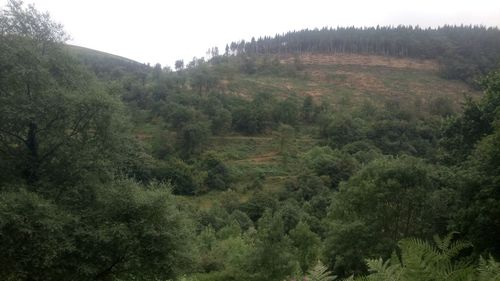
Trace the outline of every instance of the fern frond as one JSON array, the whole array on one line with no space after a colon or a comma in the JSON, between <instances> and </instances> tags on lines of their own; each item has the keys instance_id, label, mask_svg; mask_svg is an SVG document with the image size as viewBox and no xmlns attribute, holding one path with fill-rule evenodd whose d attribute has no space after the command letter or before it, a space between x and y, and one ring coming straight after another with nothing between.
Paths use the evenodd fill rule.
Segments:
<instances>
[{"instance_id":1,"label":"fern frond","mask_svg":"<svg viewBox=\"0 0 500 281\"><path fill-rule=\"evenodd\" d=\"M496 262L491 255L487 260L482 257L480 257L479 265L478 270L478 281L500 281L500 262Z\"/></svg>"},{"instance_id":2,"label":"fern frond","mask_svg":"<svg viewBox=\"0 0 500 281\"><path fill-rule=\"evenodd\" d=\"M368 276L365 280L374 280L393 281L400 280L401 272L401 264L398 262L394 264L389 259L385 262L380 258L378 259L371 259L365 260L372 274ZM361 280L363 279L358 279Z\"/></svg>"},{"instance_id":3,"label":"fern frond","mask_svg":"<svg viewBox=\"0 0 500 281\"><path fill-rule=\"evenodd\" d=\"M426 242L418 239L409 239L401 241L400 245L402 252L402 258L403 262L405 279L410 280L442 280L465 281L470 280L474 273L473 267L469 263L458 261L453 261L453 258L457 256L462 250L472 246L467 242L452 240L455 233L451 233L442 238L434 235L435 247Z\"/></svg>"},{"instance_id":4,"label":"fern frond","mask_svg":"<svg viewBox=\"0 0 500 281\"><path fill-rule=\"evenodd\" d=\"M390 264L393 265L402 265L402 262L400 258L395 251L393 251L390 258Z\"/></svg>"},{"instance_id":5,"label":"fern frond","mask_svg":"<svg viewBox=\"0 0 500 281\"><path fill-rule=\"evenodd\" d=\"M354 275L351 275L349 278L341 280L344 281L378 281L377 277L376 277L373 275L364 276L360 276L354 277ZM384 279L383 281L385 281Z\"/></svg>"},{"instance_id":6,"label":"fern frond","mask_svg":"<svg viewBox=\"0 0 500 281\"><path fill-rule=\"evenodd\" d=\"M385 262L381 259L371 259L366 261L371 273L365 277L353 279L355 280L372 281L424 281L435 280L458 281L500 281L500 263L495 261L491 256L488 260L481 257L477 270L467 259L455 259L462 250L471 246L469 242L455 241L452 240L454 232L442 238L435 236L436 247L420 239L404 239L399 242L399 246L401 250L401 258L398 258L394 253L391 259Z\"/></svg>"},{"instance_id":7,"label":"fern frond","mask_svg":"<svg viewBox=\"0 0 500 281\"><path fill-rule=\"evenodd\" d=\"M472 245L470 242L460 241L453 241L449 246L443 253L449 257L449 258L453 258L457 256L463 250L472 247Z\"/></svg>"},{"instance_id":8,"label":"fern frond","mask_svg":"<svg viewBox=\"0 0 500 281\"><path fill-rule=\"evenodd\" d=\"M442 238L437 235L434 235L433 238L437 248L443 252L447 250L450 246L450 244L453 239L454 235L458 233L459 232L451 232Z\"/></svg>"},{"instance_id":9,"label":"fern frond","mask_svg":"<svg viewBox=\"0 0 500 281\"><path fill-rule=\"evenodd\" d=\"M418 239L406 239L401 241L400 241L399 245L401 249L402 253L402 260L405 267L417 273L420 272L428 272L434 263L442 262L443 258L438 249L426 242L422 240Z\"/></svg>"},{"instance_id":10,"label":"fern frond","mask_svg":"<svg viewBox=\"0 0 500 281\"><path fill-rule=\"evenodd\" d=\"M447 275L440 277L444 279L441 280L460 281L470 281L475 279L473 279L474 273L474 268L472 267L465 267L461 268L455 269L454 270L450 272Z\"/></svg>"},{"instance_id":11,"label":"fern frond","mask_svg":"<svg viewBox=\"0 0 500 281\"><path fill-rule=\"evenodd\" d=\"M310 281L332 281L336 279L336 276L332 275L332 274L325 265L320 262L322 261L318 261L318 262L307 274L307 280Z\"/></svg>"},{"instance_id":12,"label":"fern frond","mask_svg":"<svg viewBox=\"0 0 500 281\"><path fill-rule=\"evenodd\" d=\"M382 259L383 258L379 258L377 259L368 259L367 258L366 263L370 272L385 272L387 264L387 261L385 264Z\"/></svg>"}]
</instances>

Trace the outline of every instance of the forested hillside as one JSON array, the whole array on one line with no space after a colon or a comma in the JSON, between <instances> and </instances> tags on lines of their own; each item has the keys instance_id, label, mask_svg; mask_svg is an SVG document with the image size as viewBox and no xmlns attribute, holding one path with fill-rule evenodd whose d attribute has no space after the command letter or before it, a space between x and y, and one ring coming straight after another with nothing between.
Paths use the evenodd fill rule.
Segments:
<instances>
[{"instance_id":1,"label":"forested hillside","mask_svg":"<svg viewBox=\"0 0 500 281\"><path fill-rule=\"evenodd\" d=\"M344 53L356 53L438 60L441 64L441 73L444 77L463 80L471 83L479 75L483 75L497 67L500 61L500 30L496 27L474 26L445 26L434 29L430 28L423 29L417 26L378 26L368 28L344 27L295 31L277 35L273 37L252 38L248 43L243 40L226 45L225 54L262 54L319 53L333 54Z\"/></svg>"},{"instance_id":2,"label":"forested hillside","mask_svg":"<svg viewBox=\"0 0 500 281\"><path fill-rule=\"evenodd\" d=\"M500 69L498 63L500 33L497 28L475 27L447 27L423 30L415 27L306 30L228 45L224 54L212 47L209 59L195 57L191 62L177 61L174 70L160 65L150 66L110 54L66 44L67 34L49 15L12 0L0 13L0 280L72 280L228 280L268 281L302 280L500 280L500 113Z\"/></svg>"}]
</instances>

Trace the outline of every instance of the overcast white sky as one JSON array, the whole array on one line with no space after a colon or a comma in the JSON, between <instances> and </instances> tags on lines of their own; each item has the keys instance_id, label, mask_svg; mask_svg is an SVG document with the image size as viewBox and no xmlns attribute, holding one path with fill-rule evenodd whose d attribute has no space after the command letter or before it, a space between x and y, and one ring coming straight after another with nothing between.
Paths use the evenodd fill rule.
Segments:
<instances>
[{"instance_id":1,"label":"overcast white sky","mask_svg":"<svg viewBox=\"0 0 500 281\"><path fill-rule=\"evenodd\" d=\"M202 57L209 47L217 46L222 50L228 42L295 30L327 26L365 26L409 24L425 27L447 24L481 24L489 26L500 26L500 0L426 0L414 1L392 0L304 0L300 1L250 0L214 0L210 1L178 0L173 1L135 0L25 0L26 3L34 3L38 10L50 12L53 19L63 24L66 30L73 38L69 43L99 50L123 56L142 62L159 63L172 66L176 59L192 60L193 56ZM0 0L0 6L4 6L7 0Z\"/></svg>"}]
</instances>

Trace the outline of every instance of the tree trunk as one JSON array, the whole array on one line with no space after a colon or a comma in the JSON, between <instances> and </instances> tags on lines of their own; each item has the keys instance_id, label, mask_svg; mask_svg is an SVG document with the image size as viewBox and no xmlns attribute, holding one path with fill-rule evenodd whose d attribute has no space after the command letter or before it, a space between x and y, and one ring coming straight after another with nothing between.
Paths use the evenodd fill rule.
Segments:
<instances>
[{"instance_id":1,"label":"tree trunk","mask_svg":"<svg viewBox=\"0 0 500 281\"><path fill-rule=\"evenodd\" d=\"M28 149L28 156L26 168L26 177L28 184L33 184L38 181L39 159L39 149L37 135L37 124L32 121L29 125L28 133L26 141L26 145Z\"/></svg>"}]
</instances>

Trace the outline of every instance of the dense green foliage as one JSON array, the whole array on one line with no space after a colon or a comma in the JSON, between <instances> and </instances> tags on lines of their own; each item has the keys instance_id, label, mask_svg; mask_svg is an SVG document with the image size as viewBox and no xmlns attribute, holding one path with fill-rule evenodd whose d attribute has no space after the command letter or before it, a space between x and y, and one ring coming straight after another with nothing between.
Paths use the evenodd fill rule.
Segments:
<instances>
[{"instance_id":1,"label":"dense green foliage","mask_svg":"<svg viewBox=\"0 0 500 281\"><path fill-rule=\"evenodd\" d=\"M305 52L375 54L445 60L447 70L468 69L456 77L468 80L495 67L499 41L498 29L478 27L446 27L435 30L406 27L391 28L307 30L269 38L231 44L221 56L215 48L211 60L176 61L175 72L158 64L153 67L92 50L65 45L66 33L46 15L12 0L0 15L0 276L2 280L246 280L251 281L322 280L499 280L500 236L500 72L492 71L480 81L484 96L466 98L460 111L439 89L421 100L397 93L378 99L369 99L370 91L356 93L332 88L330 96L292 90L291 82L312 89L324 80L340 83L346 78L330 70L338 66L307 66L297 54L291 63L283 63L278 55ZM436 74L398 69L387 83L397 84L398 79L428 79ZM428 243L433 236L457 232L436 240L435 248ZM387 75L389 66L369 70ZM449 65L448 59L458 59L459 66ZM353 65L340 71L359 71ZM471 243L454 241L452 235ZM281 82L288 91L276 89Z\"/></svg>"},{"instance_id":2,"label":"dense green foliage","mask_svg":"<svg viewBox=\"0 0 500 281\"><path fill-rule=\"evenodd\" d=\"M446 205L451 193L448 189L437 168L424 163L418 159L406 156L399 158L381 158L373 161L340 186L339 192L335 195L330 214L331 224L325 247L329 257L333 259L334 268L340 272L347 270L346 275L358 272L348 272L354 268L361 269L364 263L360 257L370 257L384 252L386 256L392 251L399 240L405 237L428 237L435 233L447 230L441 225L443 217L448 217ZM367 242L353 245L351 241L355 234L363 237L359 240Z\"/></svg>"},{"instance_id":3,"label":"dense green foliage","mask_svg":"<svg viewBox=\"0 0 500 281\"><path fill-rule=\"evenodd\" d=\"M93 76L63 50L65 35L60 26L52 22L48 15L39 13L32 7L25 8L18 2L12 1L2 15L0 41L0 98L1 102L0 149L2 173L0 179L0 275L3 280L72 280L145 279L174 277L181 270L190 266L190 224L185 215L179 211L167 185L154 184L142 186L131 180L121 178L135 172L130 159L139 147L127 133L119 100L105 92Z\"/></svg>"}]
</instances>

